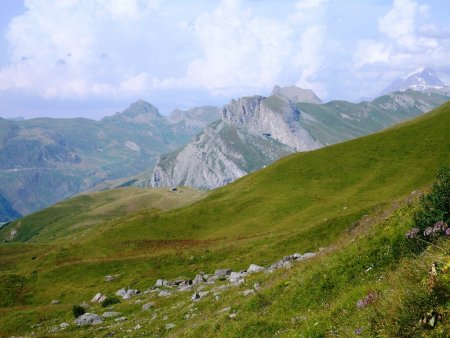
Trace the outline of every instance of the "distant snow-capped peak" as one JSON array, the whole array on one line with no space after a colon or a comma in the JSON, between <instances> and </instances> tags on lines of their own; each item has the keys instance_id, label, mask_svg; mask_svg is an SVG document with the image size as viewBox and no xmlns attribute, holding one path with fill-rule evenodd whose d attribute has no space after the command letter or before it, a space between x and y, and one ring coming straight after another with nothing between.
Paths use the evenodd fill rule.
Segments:
<instances>
[{"instance_id":1,"label":"distant snow-capped peak","mask_svg":"<svg viewBox=\"0 0 450 338\"><path fill-rule=\"evenodd\" d=\"M405 91L409 89L420 91L426 91L432 89L441 89L445 87L445 85L439 78L434 70L430 68L426 67L424 68L420 68L413 72L402 78L397 79L380 94L384 95L392 92L399 91Z\"/></svg>"}]
</instances>

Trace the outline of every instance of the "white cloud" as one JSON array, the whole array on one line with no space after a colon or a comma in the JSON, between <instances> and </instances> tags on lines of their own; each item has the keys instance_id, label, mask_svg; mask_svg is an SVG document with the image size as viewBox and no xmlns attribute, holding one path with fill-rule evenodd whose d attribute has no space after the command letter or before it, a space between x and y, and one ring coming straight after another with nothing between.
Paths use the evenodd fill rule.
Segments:
<instances>
[{"instance_id":1,"label":"white cloud","mask_svg":"<svg viewBox=\"0 0 450 338\"><path fill-rule=\"evenodd\" d=\"M394 0L392 6L383 16L378 19L378 29L380 36L376 39L363 39L359 41L353 58L354 62L353 67L354 75L358 78L367 80L371 82L371 86L380 89L395 78L403 75L407 72L423 66L436 66L440 67L450 65L450 45L447 32L428 22L430 7L411 0Z\"/></svg>"},{"instance_id":2,"label":"white cloud","mask_svg":"<svg viewBox=\"0 0 450 338\"><path fill-rule=\"evenodd\" d=\"M295 85L305 88L311 88L317 92L322 97L326 94L326 90L323 84L317 81L315 77L323 66L325 54L324 49L323 51L326 30L324 26L318 25L313 25L306 29L301 36L300 41L300 48L295 58L295 61L300 70L301 76Z\"/></svg>"},{"instance_id":3,"label":"white cloud","mask_svg":"<svg viewBox=\"0 0 450 338\"><path fill-rule=\"evenodd\" d=\"M231 91L244 85L255 88L262 88L273 85L277 80L285 64L289 64L292 45L291 38L292 30L283 23L275 20L256 16L248 9L244 7L242 1L232 0L223 0L214 12L202 14L195 22L194 35L199 44L201 56L189 64L186 77L183 82L187 84L203 87L216 92Z\"/></svg>"},{"instance_id":4,"label":"white cloud","mask_svg":"<svg viewBox=\"0 0 450 338\"><path fill-rule=\"evenodd\" d=\"M141 94L154 90L205 90L214 95L241 95L245 93L266 91L279 82L296 81L305 86L318 85L313 79L320 68L324 28L315 21L322 16L324 0L303 0L292 4L293 11L286 13L286 18L275 18L253 11L249 3L242 0L221 0L213 10L196 13L173 11L170 3L159 0L100 0L82 1L70 0L60 1L26 0L26 13L11 21L7 36L12 52L11 64L0 70L0 90L15 88L33 91L46 98L63 97L61 98Z\"/></svg>"}]
</instances>

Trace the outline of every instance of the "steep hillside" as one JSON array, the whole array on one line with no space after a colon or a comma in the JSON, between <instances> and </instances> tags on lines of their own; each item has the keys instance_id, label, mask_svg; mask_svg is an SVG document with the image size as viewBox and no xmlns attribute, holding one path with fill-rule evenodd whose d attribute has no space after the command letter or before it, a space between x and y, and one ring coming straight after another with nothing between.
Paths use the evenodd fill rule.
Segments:
<instances>
[{"instance_id":1,"label":"steep hillside","mask_svg":"<svg viewBox=\"0 0 450 338\"><path fill-rule=\"evenodd\" d=\"M369 102L355 104L343 101L334 101L324 104L291 101L287 96L290 92L292 99L299 98L292 94L292 87L275 89L274 94L268 98L260 96L245 97L232 101L222 109L222 123L215 123L185 146L173 153L160 157L153 170L145 172L133 178L132 184L139 186L170 186L187 185L202 189L212 189L233 181L253 171L263 167L290 152L311 150L369 134L430 110L448 100L447 96L436 93L422 93L409 90L390 94ZM248 151L256 147L263 151ZM232 134L240 137L227 137Z\"/></svg>"},{"instance_id":2,"label":"steep hillside","mask_svg":"<svg viewBox=\"0 0 450 338\"><path fill-rule=\"evenodd\" d=\"M431 183L438 167L450 163L450 102L430 113L376 134L313 151L288 156L268 167L212 192L204 199L185 207L168 211L142 210L104 221L81 238L41 229L40 235L28 238L28 243L7 243L0 245L1 270L0 275L0 334L5 335L30 334L64 336L104 336L114 332L120 336L161 335L254 337L259 336L328 336L332 335L397 336L431 332L434 336L443 337L448 330L448 291L437 298L422 284L431 263L436 259L443 268L448 260L448 239L425 251L412 251L404 235L411 227L414 197ZM73 323L72 306L91 299L98 292L111 296L121 288L145 290L154 285L157 279L191 279L201 271L211 274L217 269L225 267L239 272L253 263L265 267L295 252L303 253L316 252L316 258L287 264L283 269L246 276L239 286L218 278L211 284L189 287L183 292L177 287L160 287L108 307L106 311L116 311L127 320L121 322L105 317L101 326L78 327ZM429 331L415 325L430 311L438 322L437 330ZM16 239L21 239L21 231L16 222L6 226L5 231L16 230ZM101 313L105 310L98 304L92 302L89 312ZM45 218L50 219L58 209L56 205ZM70 323L67 329L58 326L61 322ZM447 278L440 269L437 278ZM59 304L49 305L54 298ZM151 302L146 311L141 307ZM356 305L362 299L361 309Z\"/></svg>"},{"instance_id":3,"label":"steep hillside","mask_svg":"<svg viewBox=\"0 0 450 338\"><path fill-rule=\"evenodd\" d=\"M156 107L144 101L138 101L122 112L98 121L86 119L56 119L42 118L29 120L11 121L0 118L0 193L12 209L21 214L26 214L42 208L94 186L106 180L112 180L136 174L152 166L160 154L174 150L185 143L199 132L208 123L218 115L211 106L203 115L198 116L196 125L189 128L181 126L184 122L182 113L174 124L159 113ZM15 216L10 212L3 212L0 208L0 218L9 219Z\"/></svg>"}]
</instances>

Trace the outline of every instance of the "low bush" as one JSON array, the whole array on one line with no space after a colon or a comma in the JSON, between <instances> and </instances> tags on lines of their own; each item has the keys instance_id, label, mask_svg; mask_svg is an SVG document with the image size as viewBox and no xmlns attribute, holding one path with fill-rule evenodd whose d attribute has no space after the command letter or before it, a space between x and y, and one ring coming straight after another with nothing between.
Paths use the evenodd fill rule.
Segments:
<instances>
[{"instance_id":1,"label":"low bush","mask_svg":"<svg viewBox=\"0 0 450 338\"><path fill-rule=\"evenodd\" d=\"M102 302L101 303L102 306L105 307L119 303L120 303L120 299L118 297L114 296L107 296L105 300Z\"/></svg>"},{"instance_id":2,"label":"low bush","mask_svg":"<svg viewBox=\"0 0 450 338\"><path fill-rule=\"evenodd\" d=\"M86 312L84 307L83 307L79 305L74 305L72 309L73 314L75 318L77 318L82 315Z\"/></svg>"}]
</instances>

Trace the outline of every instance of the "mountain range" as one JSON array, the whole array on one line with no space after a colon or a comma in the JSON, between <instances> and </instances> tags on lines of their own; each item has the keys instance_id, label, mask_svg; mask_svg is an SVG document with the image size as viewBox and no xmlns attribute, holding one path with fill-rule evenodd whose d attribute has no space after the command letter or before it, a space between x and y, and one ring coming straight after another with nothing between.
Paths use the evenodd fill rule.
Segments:
<instances>
[{"instance_id":1,"label":"mountain range","mask_svg":"<svg viewBox=\"0 0 450 338\"><path fill-rule=\"evenodd\" d=\"M222 108L207 106L184 110L176 109L167 116L162 116L156 107L142 100L132 104L128 109L97 121L86 119L0 119L0 222L5 222L45 207L82 191L132 185L140 187L178 186L186 185L202 189L210 189L227 184L251 172L258 170L291 153L308 151L371 133L430 110L448 100L450 92L431 69L424 68L397 82L389 90L399 90L374 100L357 104L341 101L323 103L313 91L292 86L286 87L275 86L270 97L256 96L236 98Z\"/></svg>"},{"instance_id":2,"label":"mountain range","mask_svg":"<svg viewBox=\"0 0 450 338\"><path fill-rule=\"evenodd\" d=\"M162 116L157 108L142 100L133 104L126 110L98 121L80 118L68 119L41 118L26 120L8 120L0 118L0 222L37 210L97 185L106 180L111 180L136 174L153 165L160 154L174 150L187 142L208 124L219 117L219 108L211 107L201 107L186 111L175 111L167 117Z\"/></svg>"},{"instance_id":3,"label":"mountain range","mask_svg":"<svg viewBox=\"0 0 450 338\"><path fill-rule=\"evenodd\" d=\"M130 179L128 184L143 187L180 186L189 186L201 189L212 189L229 183L249 173L262 168L289 153L312 150L358 137L383 129L406 119L411 118L435 108L448 100L449 96L436 92L425 93L409 90L388 94L372 101L355 104L344 101L333 101L323 104L313 92L309 91L305 99L304 90L296 87L281 88L275 87L270 97L257 96L245 97L232 101L222 109L222 119L209 125L206 129L186 145L176 151L160 157L154 168Z\"/></svg>"}]
</instances>

